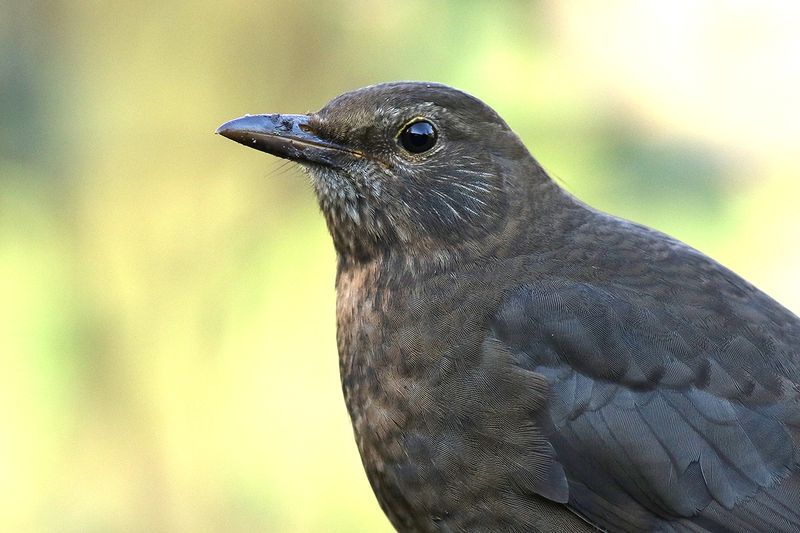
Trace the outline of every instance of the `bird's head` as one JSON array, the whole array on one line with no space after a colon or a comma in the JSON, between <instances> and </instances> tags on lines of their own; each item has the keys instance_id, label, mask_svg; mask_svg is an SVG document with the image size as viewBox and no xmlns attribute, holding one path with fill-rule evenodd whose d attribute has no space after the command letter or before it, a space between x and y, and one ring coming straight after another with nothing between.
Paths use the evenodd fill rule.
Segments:
<instances>
[{"instance_id":1,"label":"bird's head","mask_svg":"<svg viewBox=\"0 0 800 533\"><path fill-rule=\"evenodd\" d=\"M510 199L520 192L519 165L533 162L525 147L498 114L478 99L452 88L434 83L400 82L371 86L338 96L317 112L304 115L248 115L223 124L216 132L245 145L299 163L309 174L337 250L344 258L357 261L400 248L432 253L478 240L502 230L507 221Z\"/></svg>"}]
</instances>

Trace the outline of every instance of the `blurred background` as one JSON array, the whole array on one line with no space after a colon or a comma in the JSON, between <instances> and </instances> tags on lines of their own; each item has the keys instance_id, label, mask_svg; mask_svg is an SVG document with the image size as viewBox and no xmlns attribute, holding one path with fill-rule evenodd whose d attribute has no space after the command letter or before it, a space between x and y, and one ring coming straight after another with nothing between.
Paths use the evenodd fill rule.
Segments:
<instances>
[{"instance_id":1,"label":"blurred background","mask_svg":"<svg viewBox=\"0 0 800 533\"><path fill-rule=\"evenodd\" d=\"M389 531L361 468L339 386L334 319L334 252L305 177L290 165L213 135L219 123L246 113L311 111L343 91L379 81L406 79L442 81L471 92L497 109L562 185L592 205L670 232L733 268L792 309L800 312L800 99L800 3L780 1L612 0L579 2L373 1L291 1L170 0L127 2L1 0L0 5L0 531L115 532Z\"/></svg>"}]
</instances>

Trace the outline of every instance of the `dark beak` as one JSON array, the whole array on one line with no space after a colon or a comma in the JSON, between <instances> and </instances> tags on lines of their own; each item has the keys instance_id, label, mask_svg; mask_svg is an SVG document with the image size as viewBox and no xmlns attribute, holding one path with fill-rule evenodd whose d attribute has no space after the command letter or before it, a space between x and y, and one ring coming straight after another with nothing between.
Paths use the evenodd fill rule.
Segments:
<instances>
[{"instance_id":1,"label":"dark beak","mask_svg":"<svg viewBox=\"0 0 800 533\"><path fill-rule=\"evenodd\" d=\"M299 162L308 162L333 167L340 167L356 158L364 157L362 153L321 139L310 127L308 115L289 115L274 114L270 115L247 115L222 124L216 131L216 133L247 146L283 158Z\"/></svg>"}]
</instances>

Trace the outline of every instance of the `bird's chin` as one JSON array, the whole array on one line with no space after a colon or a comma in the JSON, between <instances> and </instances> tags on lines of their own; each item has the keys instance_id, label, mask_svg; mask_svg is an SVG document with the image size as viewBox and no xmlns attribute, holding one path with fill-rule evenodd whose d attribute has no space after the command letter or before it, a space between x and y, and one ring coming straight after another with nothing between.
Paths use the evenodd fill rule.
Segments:
<instances>
[{"instance_id":1,"label":"bird's chin","mask_svg":"<svg viewBox=\"0 0 800 533\"><path fill-rule=\"evenodd\" d=\"M354 224L361 224L362 218L358 210L360 194L352 180L343 171L322 164L302 162L300 165L304 173L308 175L321 208L324 213L337 217L347 216Z\"/></svg>"},{"instance_id":2,"label":"bird's chin","mask_svg":"<svg viewBox=\"0 0 800 533\"><path fill-rule=\"evenodd\" d=\"M337 198L345 198L355 193L355 188L351 181L340 169L324 164L314 162L300 161L298 163L303 171L309 178L320 200L326 199L330 201L336 201Z\"/></svg>"}]
</instances>

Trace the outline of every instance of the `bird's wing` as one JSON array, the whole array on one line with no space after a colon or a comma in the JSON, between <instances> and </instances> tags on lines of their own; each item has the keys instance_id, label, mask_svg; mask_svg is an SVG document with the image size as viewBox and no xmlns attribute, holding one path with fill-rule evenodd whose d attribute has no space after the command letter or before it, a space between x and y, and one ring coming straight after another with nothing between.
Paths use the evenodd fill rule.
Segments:
<instances>
[{"instance_id":1,"label":"bird's wing","mask_svg":"<svg viewBox=\"0 0 800 533\"><path fill-rule=\"evenodd\" d=\"M649 301L642 293L619 287L587 283L553 282L520 287L505 299L492 324L492 335L512 354L516 364L546 377L551 386L545 417L551 443L569 481L569 506L600 527L632 531L681 523L684 530L800 531L800 483L795 472L800 438L800 398L796 363L800 354L800 330L793 315L764 296L761 303L784 311L783 325L776 324L775 309L763 311L751 304L717 314L661 301Z\"/></svg>"}]
</instances>

